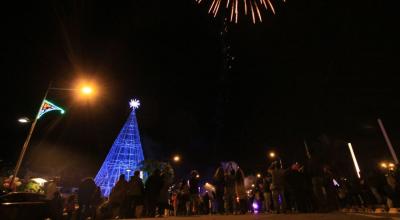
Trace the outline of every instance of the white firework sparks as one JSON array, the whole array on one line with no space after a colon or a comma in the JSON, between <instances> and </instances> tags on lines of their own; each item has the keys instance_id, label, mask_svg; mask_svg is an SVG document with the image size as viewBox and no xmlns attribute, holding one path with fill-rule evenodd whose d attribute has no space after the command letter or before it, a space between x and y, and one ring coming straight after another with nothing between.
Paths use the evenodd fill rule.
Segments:
<instances>
[{"instance_id":1,"label":"white firework sparks","mask_svg":"<svg viewBox=\"0 0 400 220\"><path fill-rule=\"evenodd\" d=\"M226 18L231 22L237 23L239 18L239 14L250 15L253 23L262 22L262 12L270 10L275 15L275 10L274 6L270 0L194 0L199 4L205 2L209 4L209 13L216 17L218 13L222 8L226 8L227 12ZM284 2L287 0L281 0Z\"/></svg>"}]
</instances>

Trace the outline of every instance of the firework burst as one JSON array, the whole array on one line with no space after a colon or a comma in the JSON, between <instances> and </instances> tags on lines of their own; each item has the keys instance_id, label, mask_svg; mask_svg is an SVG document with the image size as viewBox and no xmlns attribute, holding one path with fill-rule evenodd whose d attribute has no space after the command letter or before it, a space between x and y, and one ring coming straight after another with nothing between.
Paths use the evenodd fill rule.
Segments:
<instances>
[{"instance_id":1,"label":"firework burst","mask_svg":"<svg viewBox=\"0 0 400 220\"><path fill-rule=\"evenodd\" d=\"M209 1L210 3L209 9L209 13L216 17L219 12L225 7L227 12L226 16L229 21L237 23L239 18L239 15L243 13L246 15L250 15L253 23L262 22L262 11L270 11L275 15L275 10L274 6L270 0L195 0L198 4ZM285 2L285 0L282 1Z\"/></svg>"}]
</instances>

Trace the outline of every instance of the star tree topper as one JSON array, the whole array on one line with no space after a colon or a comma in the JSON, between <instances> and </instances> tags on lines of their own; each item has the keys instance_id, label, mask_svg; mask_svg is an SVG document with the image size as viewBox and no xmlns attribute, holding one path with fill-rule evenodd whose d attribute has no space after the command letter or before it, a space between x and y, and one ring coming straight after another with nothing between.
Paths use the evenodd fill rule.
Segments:
<instances>
[{"instance_id":1,"label":"star tree topper","mask_svg":"<svg viewBox=\"0 0 400 220\"><path fill-rule=\"evenodd\" d=\"M136 99L131 99L129 103L129 104L132 109L136 109L139 108L140 104L140 101Z\"/></svg>"}]
</instances>

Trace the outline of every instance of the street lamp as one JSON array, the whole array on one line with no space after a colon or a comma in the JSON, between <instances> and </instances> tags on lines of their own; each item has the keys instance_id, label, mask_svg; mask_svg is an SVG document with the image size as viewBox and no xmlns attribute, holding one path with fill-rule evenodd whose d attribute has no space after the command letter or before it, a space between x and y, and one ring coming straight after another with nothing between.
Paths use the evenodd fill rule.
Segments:
<instances>
[{"instance_id":1,"label":"street lamp","mask_svg":"<svg viewBox=\"0 0 400 220\"><path fill-rule=\"evenodd\" d=\"M175 155L173 158L173 161L176 163L180 162L181 158L179 155Z\"/></svg>"},{"instance_id":2,"label":"street lamp","mask_svg":"<svg viewBox=\"0 0 400 220\"><path fill-rule=\"evenodd\" d=\"M256 176L258 177L256 178L261 178L261 174L259 173L258 172Z\"/></svg>"},{"instance_id":3,"label":"street lamp","mask_svg":"<svg viewBox=\"0 0 400 220\"><path fill-rule=\"evenodd\" d=\"M381 162L380 165L381 168L387 170L394 171L394 170L396 166L393 162Z\"/></svg>"},{"instance_id":4,"label":"street lamp","mask_svg":"<svg viewBox=\"0 0 400 220\"><path fill-rule=\"evenodd\" d=\"M63 109L46 100L49 92L50 90L69 91L75 91L78 89L52 87L52 83L50 83L46 91L36 116L34 120L31 125L27 138L25 140L15 168L11 182L12 183L13 183L19 172L20 168L31 138L37 122L40 117L44 114L48 112L53 110L57 110L61 112L62 115L66 112ZM82 94L87 95L91 94L93 92L92 91L91 87L87 86L83 86L80 90ZM23 123L24 120L20 121L19 119L19 122Z\"/></svg>"},{"instance_id":5,"label":"street lamp","mask_svg":"<svg viewBox=\"0 0 400 220\"><path fill-rule=\"evenodd\" d=\"M273 157L274 159L276 155L275 152L270 152L269 155L269 157L273 159Z\"/></svg>"},{"instance_id":6,"label":"street lamp","mask_svg":"<svg viewBox=\"0 0 400 220\"><path fill-rule=\"evenodd\" d=\"M395 164L394 163L390 163L388 164L389 170L393 171L395 167Z\"/></svg>"},{"instance_id":7,"label":"street lamp","mask_svg":"<svg viewBox=\"0 0 400 220\"><path fill-rule=\"evenodd\" d=\"M74 82L73 90L77 91L76 92L76 95L81 99L86 99L91 98L97 95L98 91L96 84L97 84L96 82L90 79L79 79L79 80Z\"/></svg>"},{"instance_id":8,"label":"street lamp","mask_svg":"<svg viewBox=\"0 0 400 220\"><path fill-rule=\"evenodd\" d=\"M85 86L81 88L81 93L85 95L89 95L92 94L93 90L92 87L88 86Z\"/></svg>"},{"instance_id":9,"label":"street lamp","mask_svg":"<svg viewBox=\"0 0 400 220\"><path fill-rule=\"evenodd\" d=\"M19 123L24 124L29 123L30 122L29 118L25 117L21 117L23 118L19 118L18 121Z\"/></svg>"}]
</instances>

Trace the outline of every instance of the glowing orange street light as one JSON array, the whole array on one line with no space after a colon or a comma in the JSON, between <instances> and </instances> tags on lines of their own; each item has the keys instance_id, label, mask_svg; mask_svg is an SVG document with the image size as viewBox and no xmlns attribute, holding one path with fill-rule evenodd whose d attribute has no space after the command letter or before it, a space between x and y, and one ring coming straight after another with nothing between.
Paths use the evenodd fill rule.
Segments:
<instances>
[{"instance_id":1,"label":"glowing orange street light","mask_svg":"<svg viewBox=\"0 0 400 220\"><path fill-rule=\"evenodd\" d=\"M78 86L79 87L75 90L77 91L79 96L83 98L87 98L95 96L97 92L96 87L91 84L85 84L85 83Z\"/></svg>"},{"instance_id":2,"label":"glowing orange street light","mask_svg":"<svg viewBox=\"0 0 400 220\"><path fill-rule=\"evenodd\" d=\"M85 86L81 88L81 93L85 95L89 95L92 94L93 90L92 87L88 86Z\"/></svg>"},{"instance_id":3,"label":"glowing orange street light","mask_svg":"<svg viewBox=\"0 0 400 220\"><path fill-rule=\"evenodd\" d=\"M95 80L91 79L90 79L81 78L74 82L74 86L73 87L76 92L76 95L81 98L88 99L86 98L91 98L98 95L98 91L97 86L98 88L98 84Z\"/></svg>"},{"instance_id":4,"label":"glowing orange street light","mask_svg":"<svg viewBox=\"0 0 400 220\"><path fill-rule=\"evenodd\" d=\"M275 158L276 156L275 152L270 152L269 155L270 158Z\"/></svg>"},{"instance_id":5,"label":"glowing orange street light","mask_svg":"<svg viewBox=\"0 0 400 220\"><path fill-rule=\"evenodd\" d=\"M390 171L394 171L395 167L395 164L393 163L389 163L388 166L390 168L388 168Z\"/></svg>"},{"instance_id":6,"label":"glowing orange street light","mask_svg":"<svg viewBox=\"0 0 400 220\"><path fill-rule=\"evenodd\" d=\"M393 162L382 162L379 164L381 168L387 170L394 171L396 166Z\"/></svg>"},{"instance_id":7,"label":"glowing orange street light","mask_svg":"<svg viewBox=\"0 0 400 220\"><path fill-rule=\"evenodd\" d=\"M173 158L173 161L177 163L178 161L179 163L181 159L179 155L175 155Z\"/></svg>"}]
</instances>

